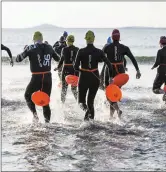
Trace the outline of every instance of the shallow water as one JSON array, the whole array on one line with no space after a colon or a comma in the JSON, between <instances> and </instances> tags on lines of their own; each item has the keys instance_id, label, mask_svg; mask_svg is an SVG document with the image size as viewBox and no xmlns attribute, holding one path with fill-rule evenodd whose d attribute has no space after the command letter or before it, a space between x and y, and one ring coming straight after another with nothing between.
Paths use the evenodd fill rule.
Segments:
<instances>
[{"instance_id":1,"label":"shallow water","mask_svg":"<svg viewBox=\"0 0 166 172\"><path fill-rule=\"evenodd\" d=\"M66 103L63 107L60 103L60 90L58 86L57 72L53 72L53 89L51 97L51 106L52 112L51 123L46 125L43 118L41 108L37 108L40 120L40 124L32 124L32 116L26 105L24 98L24 91L31 77L28 65L20 65L12 67L3 64L2 69L2 170L11 171L65 171L69 170L73 171L84 170L90 171L91 170L101 171L116 170L147 170L162 171L166 170L166 106L163 104L161 95L154 95L151 90L152 84L157 70L151 71L149 65L141 65L140 69L142 73L142 77L139 81L135 79L135 71L133 67L129 65L130 80L123 89L123 99L120 106L123 111L122 120L118 120L115 113L115 119L110 120L108 107L104 104L105 98L104 92L99 90L95 100L95 109L96 113L94 122L86 123L83 122L84 112L80 110L73 97L69 88Z\"/></svg>"}]
</instances>

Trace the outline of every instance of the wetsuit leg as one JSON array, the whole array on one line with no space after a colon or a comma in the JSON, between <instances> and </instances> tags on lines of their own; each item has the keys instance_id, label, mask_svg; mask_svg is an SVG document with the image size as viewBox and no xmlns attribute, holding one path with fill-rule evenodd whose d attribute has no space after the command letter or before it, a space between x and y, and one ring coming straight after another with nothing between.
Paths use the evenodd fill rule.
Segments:
<instances>
[{"instance_id":1,"label":"wetsuit leg","mask_svg":"<svg viewBox=\"0 0 166 172\"><path fill-rule=\"evenodd\" d=\"M119 117L121 117L122 111L119 109L118 104L117 102L111 102L111 101L107 99L109 101L110 105L110 115L112 118L115 111L116 110L118 114ZM109 75L108 68L106 68L105 75L105 86L108 86L109 84L110 76ZM120 65L116 68L118 68L118 72L121 73L125 73L125 70L123 65ZM112 71L111 78L112 78L116 76L117 74L116 70L115 69Z\"/></svg>"},{"instance_id":2,"label":"wetsuit leg","mask_svg":"<svg viewBox=\"0 0 166 172\"><path fill-rule=\"evenodd\" d=\"M43 88L42 91L46 93L50 96L51 95L52 85L52 74L50 73L48 74L44 74L43 84ZM51 117L51 110L49 105L45 106L43 106L43 113L45 120L45 122L49 122Z\"/></svg>"},{"instance_id":3,"label":"wetsuit leg","mask_svg":"<svg viewBox=\"0 0 166 172\"><path fill-rule=\"evenodd\" d=\"M106 88L109 84L109 72L107 67L106 66L105 75L105 86ZM113 106L114 103L110 101L109 101L108 97L107 100L110 104L110 116L112 117L115 111L115 108Z\"/></svg>"},{"instance_id":4,"label":"wetsuit leg","mask_svg":"<svg viewBox=\"0 0 166 172\"><path fill-rule=\"evenodd\" d=\"M86 99L86 95L89 88L88 84L89 86L89 83L85 81L87 81L87 78L86 73L82 72L81 72L79 81L78 86L78 102L80 105L81 109L86 110L87 110Z\"/></svg>"},{"instance_id":5,"label":"wetsuit leg","mask_svg":"<svg viewBox=\"0 0 166 172\"><path fill-rule=\"evenodd\" d=\"M87 99L88 110L85 115L85 119L86 118L88 113L89 113L89 118L94 119L95 112L94 111L94 100L100 84L100 81L96 78L93 79L93 84L91 84L91 87L90 85Z\"/></svg>"},{"instance_id":6,"label":"wetsuit leg","mask_svg":"<svg viewBox=\"0 0 166 172\"><path fill-rule=\"evenodd\" d=\"M26 89L24 96L27 104L29 108L32 113L36 113L36 111L35 104L32 102L31 97L33 93L39 90L40 90L41 82L41 77L36 75L32 75L32 76L31 80Z\"/></svg>"},{"instance_id":7,"label":"wetsuit leg","mask_svg":"<svg viewBox=\"0 0 166 172\"><path fill-rule=\"evenodd\" d=\"M166 81L165 80L165 74L163 73L157 73L156 77L153 84L153 92L156 94L163 94L163 90L162 92L161 87Z\"/></svg>"},{"instance_id":8,"label":"wetsuit leg","mask_svg":"<svg viewBox=\"0 0 166 172\"><path fill-rule=\"evenodd\" d=\"M65 78L68 74L65 70L64 68L62 71L62 86L61 95L61 99L62 103L65 103L66 97L68 87L68 83L67 85Z\"/></svg>"}]
</instances>

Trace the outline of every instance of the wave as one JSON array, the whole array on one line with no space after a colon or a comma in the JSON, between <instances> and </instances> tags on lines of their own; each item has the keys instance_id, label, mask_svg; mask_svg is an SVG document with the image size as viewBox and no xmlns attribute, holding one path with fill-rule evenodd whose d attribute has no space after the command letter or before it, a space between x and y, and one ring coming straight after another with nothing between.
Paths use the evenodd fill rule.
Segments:
<instances>
[{"instance_id":1,"label":"wave","mask_svg":"<svg viewBox=\"0 0 166 172\"><path fill-rule=\"evenodd\" d=\"M23 102L20 100L9 100L2 98L1 99L1 105L3 109L3 107L14 106L18 106L16 107L20 106L25 105L25 102Z\"/></svg>"}]
</instances>

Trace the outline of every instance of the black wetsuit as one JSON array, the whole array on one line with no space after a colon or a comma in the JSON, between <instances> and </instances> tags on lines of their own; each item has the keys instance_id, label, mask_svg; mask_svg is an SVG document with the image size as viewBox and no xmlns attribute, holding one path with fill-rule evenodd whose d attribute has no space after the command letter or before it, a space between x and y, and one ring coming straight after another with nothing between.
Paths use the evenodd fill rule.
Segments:
<instances>
[{"instance_id":1,"label":"black wetsuit","mask_svg":"<svg viewBox=\"0 0 166 172\"><path fill-rule=\"evenodd\" d=\"M55 44L53 46L53 48L59 47L61 43L59 42L61 41L59 41L55 42ZM66 42L62 43L66 46L67 46Z\"/></svg>"},{"instance_id":2,"label":"black wetsuit","mask_svg":"<svg viewBox=\"0 0 166 172\"><path fill-rule=\"evenodd\" d=\"M108 68L105 69L105 74L104 78L105 82L105 87L109 85L110 76L112 78L114 78L117 74L121 73L125 73L124 62L124 57L125 55L129 57L135 67L137 71L139 70L137 62L130 50L129 47L125 46L126 45L121 44L117 41L114 41L113 43L105 47L103 50L107 57L111 63L113 67L113 69L111 74L109 77ZM115 110L113 106L114 104L115 103L107 99L110 103L110 112L114 111Z\"/></svg>"},{"instance_id":3,"label":"black wetsuit","mask_svg":"<svg viewBox=\"0 0 166 172\"><path fill-rule=\"evenodd\" d=\"M159 67L157 69L157 74L153 84L153 92L156 94L160 94L159 90L160 90L161 87L164 83L166 86L166 47L165 45L162 49L158 50L156 61L154 65L153 64L153 68Z\"/></svg>"},{"instance_id":4,"label":"black wetsuit","mask_svg":"<svg viewBox=\"0 0 166 172\"><path fill-rule=\"evenodd\" d=\"M58 40L54 45L53 48L56 53L60 56L61 56L62 49L67 46L66 43L67 42L61 43L60 44ZM61 68L58 69L58 75L61 80L62 74L61 76L62 70L62 65Z\"/></svg>"},{"instance_id":5,"label":"black wetsuit","mask_svg":"<svg viewBox=\"0 0 166 172\"><path fill-rule=\"evenodd\" d=\"M66 47L62 49L61 57L60 61L58 65L58 69L62 67L62 63L63 64L62 75L62 84L61 99L62 103L64 103L66 98L67 91L68 85L66 82L65 77L68 75L77 75L78 77L77 73L79 72L75 72L73 66L75 61L76 55L79 49L79 48L72 45L73 46ZM77 98L77 87L73 86L71 86L71 89L73 94L75 98L76 100Z\"/></svg>"},{"instance_id":6,"label":"black wetsuit","mask_svg":"<svg viewBox=\"0 0 166 172\"><path fill-rule=\"evenodd\" d=\"M26 48L23 53L19 54L16 59L16 62L20 62L26 58L27 57L29 57L30 65L30 69L32 73L32 77L30 82L26 89L25 94L25 98L28 106L32 113L35 113L36 111L35 104L32 102L31 97L32 94L37 91L40 90L46 93L50 96L52 88L52 80L51 67L51 63L52 57L55 61L59 61L59 58L50 45L44 44L33 44L35 45L31 45ZM51 111L49 105L43 107L43 114L45 118L45 121L48 122L50 121L51 113ZM43 72L46 72L44 75Z\"/></svg>"},{"instance_id":7,"label":"black wetsuit","mask_svg":"<svg viewBox=\"0 0 166 172\"><path fill-rule=\"evenodd\" d=\"M11 60L12 58L12 54L9 48L5 46L2 44L1 45L1 50L3 50L7 51L7 52L9 56Z\"/></svg>"},{"instance_id":8,"label":"black wetsuit","mask_svg":"<svg viewBox=\"0 0 166 172\"><path fill-rule=\"evenodd\" d=\"M80 64L81 62L80 76L78 86L78 102L82 104L84 109L85 110L86 110L85 118L83 119L88 120L89 118L94 119L94 100L99 87L100 81L99 77L98 64L99 62L103 62L103 61L109 66L110 72L112 69L112 67L109 61L105 56L102 50L95 48L93 44L88 44L87 47L80 49L77 55L76 60L74 67L77 72L79 69ZM86 104L86 95L89 89L87 101L87 107Z\"/></svg>"}]
</instances>

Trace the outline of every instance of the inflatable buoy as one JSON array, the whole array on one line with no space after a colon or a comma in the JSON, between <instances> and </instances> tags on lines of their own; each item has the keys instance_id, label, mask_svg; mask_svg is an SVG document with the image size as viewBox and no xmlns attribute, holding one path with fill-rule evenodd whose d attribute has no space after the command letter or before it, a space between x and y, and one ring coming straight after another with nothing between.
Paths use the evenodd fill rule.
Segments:
<instances>
[{"instance_id":1,"label":"inflatable buoy","mask_svg":"<svg viewBox=\"0 0 166 172\"><path fill-rule=\"evenodd\" d=\"M67 75L65 78L65 79L68 85L69 84L73 86L77 86L78 84L79 77L74 75Z\"/></svg>"},{"instance_id":2,"label":"inflatable buoy","mask_svg":"<svg viewBox=\"0 0 166 172\"><path fill-rule=\"evenodd\" d=\"M164 87L164 91L166 92L166 84Z\"/></svg>"},{"instance_id":3,"label":"inflatable buoy","mask_svg":"<svg viewBox=\"0 0 166 172\"><path fill-rule=\"evenodd\" d=\"M106 97L112 102L116 102L120 101L122 97L122 93L120 89L117 85L113 84L111 84L107 86L106 89Z\"/></svg>"},{"instance_id":4,"label":"inflatable buoy","mask_svg":"<svg viewBox=\"0 0 166 172\"><path fill-rule=\"evenodd\" d=\"M44 106L48 105L50 101L50 97L44 92L40 91L36 91L38 92L34 92L31 97L31 98L34 104L38 105L39 106Z\"/></svg>"},{"instance_id":5,"label":"inflatable buoy","mask_svg":"<svg viewBox=\"0 0 166 172\"><path fill-rule=\"evenodd\" d=\"M124 85L128 82L129 79L129 75L124 73L120 74L119 74L113 78L113 83L111 84L114 84L120 87Z\"/></svg>"}]
</instances>

